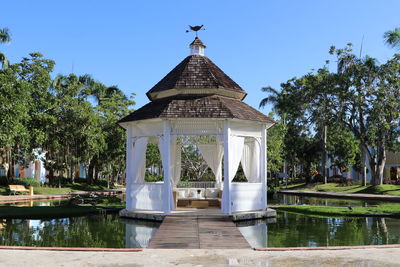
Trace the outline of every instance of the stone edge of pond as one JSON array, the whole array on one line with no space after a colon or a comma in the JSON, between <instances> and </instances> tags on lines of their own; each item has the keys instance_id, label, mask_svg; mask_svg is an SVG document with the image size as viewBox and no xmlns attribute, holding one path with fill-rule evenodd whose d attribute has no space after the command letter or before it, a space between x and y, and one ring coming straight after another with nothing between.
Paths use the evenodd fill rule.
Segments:
<instances>
[{"instance_id":1,"label":"stone edge of pond","mask_svg":"<svg viewBox=\"0 0 400 267\"><path fill-rule=\"evenodd\" d=\"M63 251L102 252L142 252L145 250L153 250L146 248L99 248L77 247L40 247L18 246L0 246L0 250L21 250L44 251ZM283 247L261 248L252 248L252 250L257 251L299 251L322 250L337 250L360 249L379 249L396 248L400 248L400 244L391 244L387 245L372 245L350 246L338 246L316 247Z\"/></svg>"},{"instance_id":2,"label":"stone edge of pond","mask_svg":"<svg viewBox=\"0 0 400 267\"><path fill-rule=\"evenodd\" d=\"M60 251L80 251L101 252L140 252L144 250L143 248L100 248L78 247L42 247L20 246L0 246L0 249L3 250L39 250Z\"/></svg>"},{"instance_id":3,"label":"stone edge of pond","mask_svg":"<svg viewBox=\"0 0 400 267\"><path fill-rule=\"evenodd\" d=\"M350 246L337 246L317 247L282 247L262 248L253 248L253 250L258 251L292 251L313 250L337 250L358 249L375 249L396 248L400 248L400 244L390 244L386 245L370 245Z\"/></svg>"},{"instance_id":4,"label":"stone edge of pond","mask_svg":"<svg viewBox=\"0 0 400 267\"><path fill-rule=\"evenodd\" d=\"M277 212L273 209L269 208L267 210L245 211L237 212L230 215L218 214L220 215L198 215L192 214L188 215L172 214L166 215L161 212L157 212L140 210L127 210L126 208L119 211L119 216L123 218L144 220L151 221L155 221L162 222L166 216L183 217L201 216L210 217L216 217L225 216L231 218L233 222L249 221L262 219L267 218L273 218L277 216Z\"/></svg>"},{"instance_id":5,"label":"stone edge of pond","mask_svg":"<svg viewBox=\"0 0 400 267\"><path fill-rule=\"evenodd\" d=\"M39 194L31 196L29 195L18 195L0 196L0 203L7 203L18 202L34 200L42 200L57 199L70 198L79 195L83 196L86 195L94 194L105 195L111 195L123 193L126 191L122 189L113 189L115 190L95 191L89 191L75 192L63 194Z\"/></svg>"}]
</instances>

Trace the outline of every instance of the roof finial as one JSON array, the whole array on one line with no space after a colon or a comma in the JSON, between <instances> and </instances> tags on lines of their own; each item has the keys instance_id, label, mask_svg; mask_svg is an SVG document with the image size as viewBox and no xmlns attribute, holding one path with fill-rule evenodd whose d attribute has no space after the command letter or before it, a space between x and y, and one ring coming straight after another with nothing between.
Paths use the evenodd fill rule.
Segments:
<instances>
[{"instance_id":1,"label":"roof finial","mask_svg":"<svg viewBox=\"0 0 400 267\"><path fill-rule=\"evenodd\" d=\"M202 27L205 25L195 26L190 26L189 24L189 30L186 30L186 32L194 31L196 33L196 37L198 37L198 31L200 30L204 30L206 29Z\"/></svg>"}]
</instances>

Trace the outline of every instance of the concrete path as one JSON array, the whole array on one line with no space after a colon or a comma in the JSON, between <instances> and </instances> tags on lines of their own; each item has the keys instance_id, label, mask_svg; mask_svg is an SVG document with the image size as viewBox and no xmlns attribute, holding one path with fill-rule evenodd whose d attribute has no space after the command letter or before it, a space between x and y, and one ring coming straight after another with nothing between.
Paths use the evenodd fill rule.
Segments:
<instances>
[{"instance_id":1,"label":"concrete path","mask_svg":"<svg viewBox=\"0 0 400 267\"><path fill-rule=\"evenodd\" d=\"M266 266L270 267L295 266L319 267L324 266L350 266L371 267L400 266L400 248L383 248L379 249L357 249L318 251L311 250L297 251L256 251L249 249L231 249L227 250L215 249L146 249L142 252L86 252L52 251L0 250L0 266L39 266L43 267L52 266L132 266L235 266Z\"/></svg>"},{"instance_id":2,"label":"concrete path","mask_svg":"<svg viewBox=\"0 0 400 267\"><path fill-rule=\"evenodd\" d=\"M251 247L232 221L229 216L223 216L193 216L189 217L171 216L166 216L160 227L150 241L148 248L189 249L209 249L213 248L226 249L250 249Z\"/></svg>"},{"instance_id":3,"label":"concrete path","mask_svg":"<svg viewBox=\"0 0 400 267\"><path fill-rule=\"evenodd\" d=\"M279 193L288 194L301 195L315 197L337 198L353 199L366 200L387 201L390 202L400 202L400 196L386 195L369 194L349 193L345 193L323 192L307 191L295 190L280 190Z\"/></svg>"}]
</instances>

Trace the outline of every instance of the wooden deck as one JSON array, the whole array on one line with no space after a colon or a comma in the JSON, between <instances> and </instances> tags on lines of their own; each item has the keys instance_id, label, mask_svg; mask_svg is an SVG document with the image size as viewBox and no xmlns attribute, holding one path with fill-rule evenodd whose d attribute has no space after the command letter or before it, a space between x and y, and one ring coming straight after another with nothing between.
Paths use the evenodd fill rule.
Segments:
<instances>
[{"instance_id":1,"label":"wooden deck","mask_svg":"<svg viewBox=\"0 0 400 267\"><path fill-rule=\"evenodd\" d=\"M160 227L154 236L150 241L148 248L169 248L174 249L179 248L186 249L210 249L214 248L225 249L246 249L251 248L250 246L232 221L228 216L186 216L182 217L178 216L166 216Z\"/></svg>"}]
</instances>

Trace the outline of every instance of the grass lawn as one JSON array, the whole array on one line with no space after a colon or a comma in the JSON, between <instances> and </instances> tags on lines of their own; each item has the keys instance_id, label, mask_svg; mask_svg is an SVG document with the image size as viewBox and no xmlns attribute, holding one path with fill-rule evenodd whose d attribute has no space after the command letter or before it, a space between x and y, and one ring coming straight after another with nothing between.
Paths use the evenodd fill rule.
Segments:
<instances>
[{"instance_id":1,"label":"grass lawn","mask_svg":"<svg viewBox=\"0 0 400 267\"><path fill-rule=\"evenodd\" d=\"M330 192L345 193L359 193L372 194L395 195L400 195L400 185L386 185L388 184L383 185L373 186L374 185L364 186L366 187L359 185L341 186L343 185L336 183L330 183L326 184L322 184L315 186L314 190L312 191Z\"/></svg>"},{"instance_id":2,"label":"grass lawn","mask_svg":"<svg viewBox=\"0 0 400 267\"><path fill-rule=\"evenodd\" d=\"M284 185L280 185L280 190L302 190L307 189L307 184L305 183L299 183L297 184L293 184L287 185L287 187Z\"/></svg>"},{"instance_id":3,"label":"grass lawn","mask_svg":"<svg viewBox=\"0 0 400 267\"><path fill-rule=\"evenodd\" d=\"M314 186L310 184L308 185L303 183L301 184L288 185L288 187L282 186L279 188L282 190L297 190L316 191L323 192L346 193L358 193L371 194L394 195L400 195L400 185L389 185L387 184L375 186L371 185L364 186L358 185L344 185L337 183L318 184Z\"/></svg>"},{"instance_id":4,"label":"grass lawn","mask_svg":"<svg viewBox=\"0 0 400 267\"><path fill-rule=\"evenodd\" d=\"M400 204L395 204L389 203L387 204L382 204L378 206L374 207L352 207L352 211L347 207L318 206L304 205L289 205L277 206L273 208L275 209L285 211L300 213L305 214L310 214L326 216L359 216L359 217L371 215L382 214L391 214L389 216L400 217Z\"/></svg>"}]
</instances>

